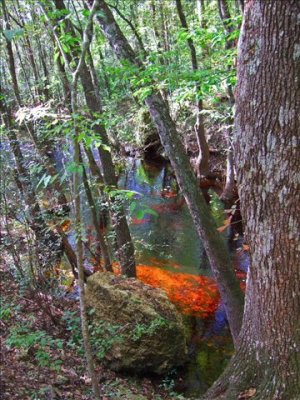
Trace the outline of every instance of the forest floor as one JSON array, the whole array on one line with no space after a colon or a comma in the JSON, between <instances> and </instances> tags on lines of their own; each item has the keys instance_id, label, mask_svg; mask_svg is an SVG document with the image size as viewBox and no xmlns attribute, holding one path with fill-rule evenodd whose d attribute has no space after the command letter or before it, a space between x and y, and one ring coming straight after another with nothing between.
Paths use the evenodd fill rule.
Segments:
<instances>
[{"instance_id":1,"label":"forest floor","mask_svg":"<svg viewBox=\"0 0 300 400\"><path fill-rule=\"evenodd\" d=\"M0 260L0 293L1 297L0 322L1 365L0 388L0 400L66 400L73 399L88 400L93 398L91 391L91 383L86 371L85 359L79 350L80 346L76 340L80 341L81 334L79 324L79 305L76 296L60 296L45 294L36 290L28 290L26 284L22 287L12 275L8 266L12 261L1 255ZM98 363L96 367L99 380L102 400L118 399L131 400L167 400L184 399L184 397L174 391L174 381L169 377L133 377L111 371ZM219 173L223 177L225 166L225 158L218 146L218 140L211 140L210 147L216 149L211 152L210 163L211 171ZM187 140L187 145L191 158L197 154L197 147L192 134Z\"/></svg>"},{"instance_id":2,"label":"forest floor","mask_svg":"<svg viewBox=\"0 0 300 400\"><path fill-rule=\"evenodd\" d=\"M1 291L1 320L0 324L1 344L1 379L0 396L1 400L13 400L76 399L85 400L92 399L90 381L86 372L85 360L76 347L74 337L80 337L80 331L76 333L72 327L66 323L65 315L78 315L78 300L46 296L41 293L35 294L21 287L10 273L2 257L0 265ZM159 378L151 379L125 376L106 369L103 365L97 364L97 375L99 379L102 400L116 399L133 400L164 400L179 399L183 397L173 392L166 378Z\"/></svg>"}]
</instances>

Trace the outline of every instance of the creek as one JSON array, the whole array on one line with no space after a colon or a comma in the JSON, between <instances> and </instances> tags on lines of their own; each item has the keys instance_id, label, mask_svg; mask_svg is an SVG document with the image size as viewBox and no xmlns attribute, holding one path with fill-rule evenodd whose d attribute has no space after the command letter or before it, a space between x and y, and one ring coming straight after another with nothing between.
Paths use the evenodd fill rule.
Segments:
<instances>
[{"instance_id":1,"label":"creek","mask_svg":"<svg viewBox=\"0 0 300 400\"><path fill-rule=\"evenodd\" d=\"M168 164L150 164L140 160L129 159L124 173L120 176L119 183L120 188L136 192L135 197L131 204L130 229L135 244L138 269L138 277L145 282L165 289L171 299L183 314L190 337L189 350L190 361L181 371L172 373L166 379L166 385L174 385L175 389L190 397L198 396L206 391L224 369L233 352L233 346L224 310L202 245L197 235L191 218L184 200L178 192L175 178ZM213 191L209 191L211 211L219 227L224 224L224 208L218 197ZM240 278L244 280L248 261L247 254L237 257L236 246L232 253L235 267L239 272Z\"/></svg>"}]
</instances>

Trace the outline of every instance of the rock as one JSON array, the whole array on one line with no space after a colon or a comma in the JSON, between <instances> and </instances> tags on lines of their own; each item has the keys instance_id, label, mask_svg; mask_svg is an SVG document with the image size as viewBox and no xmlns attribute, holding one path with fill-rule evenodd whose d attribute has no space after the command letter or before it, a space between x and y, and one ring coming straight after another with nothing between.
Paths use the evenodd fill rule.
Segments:
<instances>
[{"instance_id":1,"label":"rock","mask_svg":"<svg viewBox=\"0 0 300 400\"><path fill-rule=\"evenodd\" d=\"M158 374L162 374L174 367L180 366L186 361L187 353L185 330L181 316L164 292L160 289L154 288L135 279L118 276L105 272L98 272L87 279L86 296L88 306L92 308L92 343L99 358L111 369L117 371L123 370L138 373L152 372Z\"/></svg>"}]
</instances>

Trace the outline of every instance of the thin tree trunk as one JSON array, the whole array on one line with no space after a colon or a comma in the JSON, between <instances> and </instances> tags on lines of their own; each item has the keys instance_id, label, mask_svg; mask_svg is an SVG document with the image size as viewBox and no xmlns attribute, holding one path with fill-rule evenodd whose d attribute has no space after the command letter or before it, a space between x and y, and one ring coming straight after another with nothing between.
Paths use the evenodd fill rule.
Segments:
<instances>
[{"instance_id":1,"label":"thin tree trunk","mask_svg":"<svg viewBox=\"0 0 300 400\"><path fill-rule=\"evenodd\" d=\"M196 137L199 150L199 154L196 165L198 178L208 175L209 171L209 149L206 138L203 117L202 113L203 109L203 103L201 97L202 96L200 84L196 82L196 96L198 99L196 104L197 108L197 118L196 123L194 127ZM198 70L198 66L196 50L193 42L192 38L188 38L187 43L190 50L192 68L193 72ZM188 26L182 5L181 0L176 0L176 6L178 14L181 24L182 28L189 32Z\"/></svg>"},{"instance_id":2,"label":"thin tree trunk","mask_svg":"<svg viewBox=\"0 0 300 400\"><path fill-rule=\"evenodd\" d=\"M105 270L112 272L112 267L108 249L101 231L100 226L100 222L97 215L95 202L94 201L92 192L90 188L86 171L83 165L83 173L82 177L86 195L89 204L89 208L92 216L93 222L96 232L97 238L103 258L104 262L104 266ZM82 161L81 152L80 151L79 160L82 165ZM100 259L98 261L100 264Z\"/></svg>"},{"instance_id":3,"label":"thin tree trunk","mask_svg":"<svg viewBox=\"0 0 300 400\"><path fill-rule=\"evenodd\" d=\"M112 7L120 17L122 19L126 22L132 31L139 45L140 49L144 54L146 53L142 39L133 23L121 12L117 6L111 5L111 9Z\"/></svg>"},{"instance_id":4,"label":"thin tree trunk","mask_svg":"<svg viewBox=\"0 0 300 400\"><path fill-rule=\"evenodd\" d=\"M166 104L158 92L153 92L145 101L151 115L153 121L157 128L162 143L174 169L179 185L184 195L199 236L202 240L205 249L209 258L214 275L218 283L227 314L232 334L236 343L237 341L242 319L243 309L243 296L233 270L229 254L224 241L218 233L214 222L207 205L198 187L197 182L182 144L177 133L175 124L171 118ZM142 69L143 67L135 55L132 49L116 23L110 10L104 1L100 0L100 5L101 15L97 16L97 20L101 26L105 36L119 59L126 60Z\"/></svg>"},{"instance_id":5,"label":"thin tree trunk","mask_svg":"<svg viewBox=\"0 0 300 400\"><path fill-rule=\"evenodd\" d=\"M113 206L110 211L112 222L116 235L118 249L117 253L121 268L121 273L129 277L135 277L136 275L134 248L125 214L124 208L115 201L112 201ZM82 66L79 72L79 74L85 97L87 106L91 114L91 118L94 113L103 113L102 106L99 95L95 86L94 86L92 77L84 60L82 60ZM115 173L114 166L110 152L100 145L98 149L104 183L110 188L117 188L117 180ZM110 145L107 133L104 125L96 124L93 128L101 143L107 147ZM66 9L63 0L55 0L56 9ZM73 32L70 20L68 29ZM75 59L78 55L74 51Z\"/></svg>"},{"instance_id":6,"label":"thin tree trunk","mask_svg":"<svg viewBox=\"0 0 300 400\"><path fill-rule=\"evenodd\" d=\"M26 127L35 145L38 152L43 160L43 164L48 174L52 177L57 176L57 171L53 159L50 155L54 153L49 143L40 143L33 131L33 130ZM69 262L74 276L78 278L76 255L68 239L60 225L60 222L56 222L56 229L60 236L62 240L62 244L64 252ZM69 203L65 194L62 186L57 179L52 182L51 186L57 194L57 199L58 203L62 208L63 214L68 214L70 211Z\"/></svg>"},{"instance_id":7,"label":"thin tree trunk","mask_svg":"<svg viewBox=\"0 0 300 400\"><path fill-rule=\"evenodd\" d=\"M231 207L234 200L234 194L236 191L235 177L234 168L233 145L232 131L233 119L231 117L226 121L230 126L226 129L227 155L226 179L225 186L221 198L224 202L227 208ZM225 31L228 36L234 30L230 23L231 16L229 10L228 5L225 0L218 0L219 14L224 26ZM227 90L229 97L229 106L233 108L235 100L232 88L230 84L227 85ZM225 48L227 50L234 48L235 44L233 40L226 39ZM228 71L230 72L233 67L229 66Z\"/></svg>"},{"instance_id":8,"label":"thin tree trunk","mask_svg":"<svg viewBox=\"0 0 300 400\"><path fill-rule=\"evenodd\" d=\"M59 76L62 83L63 91L63 96L65 105L69 108L70 108L71 100L71 95L69 86L68 81L67 75L63 64L60 59L60 57L58 57L56 61L56 64Z\"/></svg>"},{"instance_id":9,"label":"thin tree trunk","mask_svg":"<svg viewBox=\"0 0 300 400\"><path fill-rule=\"evenodd\" d=\"M163 48L165 53L166 52L170 51L169 39L168 32L169 31L168 28L164 10L164 3L162 0L158 0L158 4L160 17L161 29L164 46Z\"/></svg>"},{"instance_id":10,"label":"thin tree trunk","mask_svg":"<svg viewBox=\"0 0 300 400\"><path fill-rule=\"evenodd\" d=\"M32 101L34 104L35 99L34 94L31 89L30 79L27 72L26 66L25 66L20 53L19 47L17 42L15 42L16 55L17 55L19 63L20 66L24 76L24 79L27 85L27 90L29 93ZM19 72L19 76L21 75Z\"/></svg>"},{"instance_id":11,"label":"thin tree trunk","mask_svg":"<svg viewBox=\"0 0 300 400\"><path fill-rule=\"evenodd\" d=\"M162 29L160 33L158 26L157 7L156 9L157 0L151 0L150 4L153 21L153 28L157 44L157 50L159 54L159 61L162 65L166 65L166 62L164 58L163 53L168 50L166 50L166 44L164 36L164 28L162 20L162 24L161 25ZM164 88L160 90L164 99L168 105L169 107L168 100L168 95L167 90Z\"/></svg>"},{"instance_id":12,"label":"thin tree trunk","mask_svg":"<svg viewBox=\"0 0 300 400\"><path fill-rule=\"evenodd\" d=\"M14 93L17 100L18 105L21 106L22 104L19 87L17 77L15 63L13 52L12 43L12 41L8 40L6 36L4 34L5 38L6 46L8 54L8 57L9 69L13 85ZM11 29L9 22L7 13L5 0L2 0L2 5L4 20L5 24L4 29L9 30Z\"/></svg>"},{"instance_id":13,"label":"thin tree trunk","mask_svg":"<svg viewBox=\"0 0 300 400\"><path fill-rule=\"evenodd\" d=\"M205 13L205 4L204 0L196 0L197 4L197 13L200 27L202 28L206 28Z\"/></svg>"},{"instance_id":14,"label":"thin tree trunk","mask_svg":"<svg viewBox=\"0 0 300 400\"><path fill-rule=\"evenodd\" d=\"M84 256L82 235L81 200L81 193L80 189L81 181L79 169L80 163L80 144L78 140L79 130L77 123L76 115L78 111L77 100L77 89L79 76L84 64L84 60L92 38L93 19L99 7L99 0L95 0L93 4L85 30L83 34L83 41L80 55L77 62L76 69L72 72L68 58L61 44L58 36L47 15L47 13L42 5L43 9L48 22L52 26L52 30L66 65L72 77L70 85L72 115L73 119L73 124L75 135L73 143L74 149L74 163L77 168L74 173L74 185L75 207L75 217L77 233L76 238L77 258L77 262L79 274L78 278L80 302L81 327L87 367L91 380L94 395L97 400L100 400L100 391L94 366L93 356L89 336L87 309L85 295Z\"/></svg>"},{"instance_id":15,"label":"thin tree trunk","mask_svg":"<svg viewBox=\"0 0 300 400\"><path fill-rule=\"evenodd\" d=\"M24 200L28 208L28 212L30 225L36 236L38 257L41 266L48 269L55 266L60 257L61 250L61 246L59 238L49 228L43 218L41 210L34 190L32 185L31 178L27 170L26 165L21 148L12 123L12 119L9 110L8 111L1 101L0 108L7 130L8 138L16 163L19 178L22 188L22 192L24 196Z\"/></svg>"},{"instance_id":16,"label":"thin tree trunk","mask_svg":"<svg viewBox=\"0 0 300 400\"><path fill-rule=\"evenodd\" d=\"M231 208L234 198L235 198L236 188L235 178L234 163L233 147L232 140L233 140L232 135L232 127L228 127L230 128L226 128L226 134L225 132L227 145L226 168L226 180L224 189L220 197L223 202L227 208Z\"/></svg>"},{"instance_id":17,"label":"thin tree trunk","mask_svg":"<svg viewBox=\"0 0 300 400\"><path fill-rule=\"evenodd\" d=\"M44 76L43 89L45 100L48 101L50 97L50 92L49 88L50 80L50 76L47 65L46 60L46 55L43 49L39 39L37 39L37 42L39 50L39 54L41 63L43 70Z\"/></svg>"}]
</instances>

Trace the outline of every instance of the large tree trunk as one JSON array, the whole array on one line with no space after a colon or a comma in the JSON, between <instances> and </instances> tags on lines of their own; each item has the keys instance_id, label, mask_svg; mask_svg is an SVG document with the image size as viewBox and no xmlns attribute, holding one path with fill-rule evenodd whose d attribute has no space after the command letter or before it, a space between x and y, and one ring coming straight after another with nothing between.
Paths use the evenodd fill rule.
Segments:
<instances>
[{"instance_id":1,"label":"large tree trunk","mask_svg":"<svg viewBox=\"0 0 300 400\"><path fill-rule=\"evenodd\" d=\"M179 138L174 121L171 119L168 108L159 92L153 92L145 101L151 115L153 121L156 126L162 143L174 169L179 185L183 193L192 216L198 233L201 238L210 261L211 267L218 284L225 306L231 330L234 340L237 339L241 324L243 308L243 296L233 270L229 254L224 241L218 233L216 227L204 198L198 187L195 176L191 168L189 160L182 144ZM142 64L138 60L129 44L116 23L112 14L106 3L102 0L100 4L101 15L99 12L98 20L106 37L119 59L124 59L137 66L143 68Z\"/></svg>"},{"instance_id":2,"label":"large tree trunk","mask_svg":"<svg viewBox=\"0 0 300 400\"><path fill-rule=\"evenodd\" d=\"M265 400L299 400L300 388L300 291L299 234L299 177L300 159L299 155L300 101L300 26L299 22L300 4L298 0L275 1L253 0L246 3L244 25L239 45L238 82L236 97L235 152L242 212L246 227L246 239L251 251L251 267L248 275L244 318L238 351L221 377L208 394L209 399L222 398L226 399L249 398ZM244 391L244 397L238 397Z\"/></svg>"}]
</instances>

